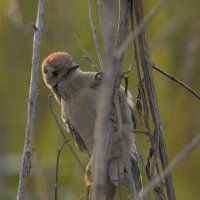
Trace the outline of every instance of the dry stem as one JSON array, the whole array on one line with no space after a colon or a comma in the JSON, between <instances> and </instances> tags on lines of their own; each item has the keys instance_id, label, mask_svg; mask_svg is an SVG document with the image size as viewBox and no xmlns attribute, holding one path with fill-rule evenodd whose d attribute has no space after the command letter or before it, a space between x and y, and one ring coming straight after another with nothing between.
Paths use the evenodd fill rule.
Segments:
<instances>
[{"instance_id":1,"label":"dry stem","mask_svg":"<svg viewBox=\"0 0 200 200\"><path fill-rule=\"evenodd\" d=\"M135 30L128 36L126 40L117 51L116 54L117 57L119 57L124 53L131 43L134 38L135 40L137 36L145 29L148 24L158 12L159 10L160 12L160 9L164 2L164 0L160 0L158 4L157 3L155 7L154 7L149 15L147 15L147 17L143 19Z\"/></svg>"},{"instance_id":2,"label":"dry stem","mask_svg":"<svg viewBox=\"0 0 200 200\"><path fill-rule=\"evenodd\" d=\"M57 193L58 183L58 178L59 166L60 156L62 151L65 144L65 140L60 146L58 150L56 162L56 174L55 183L55 187L54 191L55 191L54 199L57 200L57 195L58 191Z\"/></svg>"},{"instance_id":3,"label":"dry stem","mask_svg":"<svg viewBox=\"0 0 200 200\"><path fill-rule=\"evenodd\" d=\"M35 28L35 32L33 42L32 68L29 93L28 110L27 120L26 131L24 146L22 162L22 166L20 174L19 183L18 187L17 200L24 200L25 198L25 190L27 178L31 168L31 162L32 142L35 113L36 103L38 91L38 74L40 55L41 38L42 34L44 16L45 0L39 0L38 7L37 16L37 20Z\"/></svg>"},{"instance_id":4,"label":"dry stem","mask_svg":"<svg viewBox=\"0 0 200 200\"><path fill-rule=\"evenodd\" d=\"M73 34L77 42L79 47L80 47L84 54L84 58L86 58L88 62L89 61L91 64L91 66L95 68L97 72L98 70L99 72L99 66L97 65L92 57L83 46L78 36L74 33L75 34Z\"/></svg>"},{"instance_id":5,"label":"dry stem","mask_svg":"<svg viewBox=\"0 0 200 200\"><path fill-rule=\"evenodd\" d=\"M98 199L102 200L106 199L107 193L106 195L107 175L107 154L109 151L109 146L111 126L109 119L110 112L112 107L112 99L114 88L114 77L115 72L114 63L113 51L114 35L115 28L113 23L114 19L114 0L107 1L107 0L102 1L103 4L104 14L103 18L106 19L107 23L103 24L104 28L103 29L105 53L104 80L103 78L102 86L99 97L97 111L97 117L95 125L94 141L95 145L93 146L94 164L92 173L94 180L94 188L92 188L92 199Z\"/></svg>"},{"instance_id":6,"label":"dry stem","mask_svg":"<svg viewBox=\"0 0 200 200\"><path fill-rule=\"evenodd\" d=\"M142 199L143 198L147 196L153 189L158 182L169 174L175 167L193 151L195 147L197 147L200 143L200 135L198 135L195 139L180 152L171 162L165 169L164 171L157 176L153 178L149 184L149 185L146 186L141 194Z\"/></svg>"},{"instance_id":7,"label":"dry stem","mask_svg":"<svg viewBox=\"0 0 200 200\"><path fill-rule=\"evenodd\" d=\"M158 141L158 145L162 167L166 168L168 164L168 160L163 132L161 119L157 100L156 95L155 87L154 85L152 72L150 64L148 48L145 32L146 31L142 31L140 35L138 37L138 42L141 61L144 76L146 91L147 91L148 99L152 117L154 123L155 131L155 136L159 137ZM134 2L134 7L137 24L139 26L142 22L144 20L143 5L142 1L136 0ZM165 178L166 188L168 197L170 200L174 200L176 199L174 190L173 185L171 174L169 173Z\"/></svg>"},{"instance_id":8,"label":"dry stem","mask_svg":"<svg viewBox=\"0 0 200 200\"><path fill-rule=\"evenodd\" d=\"M196 92L190 87L185 83L183 81L179 80L175 77L161 69L153 63L151 63L151 67L157 71L164 75L170 79L174 81L180 85L188 91L199 100L200 100L200 95Z\"/></svg>"},{"instance_id":9,"label":"dry stem","mask_svg":"<svg viewBox=\"0 0 200 200\"><path fill-rule=\"evenodd\" d=\"M94 40L97 53L98 57L101 70L103 69L103 63L101 55L100 50L99 44L97 36L96 31L93 20L92 13L92 0L88 0L89 20L93 36Z\"/></svg>"}]
</instances>

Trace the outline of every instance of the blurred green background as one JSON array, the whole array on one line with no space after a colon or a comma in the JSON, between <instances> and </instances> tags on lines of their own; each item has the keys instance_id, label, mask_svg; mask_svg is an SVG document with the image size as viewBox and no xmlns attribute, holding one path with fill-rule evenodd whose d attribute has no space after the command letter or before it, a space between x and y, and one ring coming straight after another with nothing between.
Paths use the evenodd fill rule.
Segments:
<instances>
[{"instance_id":1,"label":"blurred green background","mask_svg":"<svg viewBox=\"0 0 200 200\"><path fill-rule=\"evenodd\" d=\"M0 0L0 117L0 200L9 200L16 199L17 188L24 140L26 121L28 95L32 53L33 29L31 24L36 21L37 1L17 0ZM200 93L200 11L200 0L168 0L149 25L147 29L151 59L160 67L187 83L195 90ZM80 64L82 70L93 70L88 62L82 57L83 53L72 34L77 34L83 45L95 59L97 63L97 58L88 18L88 6L87 1L61 0L48 0L46 4L45 18L41 54L41 61L50 53L56 51L69 51L73 56L75 61ZM34 132L34 145L32 169L27 184L27 199L49 200L54 198L55 167L57 151L62 141L59 131L50 113L47 100L49 91L44 84L40 72L39 77L39 91ZM200 131L200 102L180 86L154 71L154 77L161 114L164 128L169 159L173 159ZM177 199L183 200L194 199L200 199L200 147L198 147L172 172ZM84 196L86 192L83 173L67 148L62 153L59 174L59 199L79 199ZM131 74L129 89L136 100L136 74L134 70ZM147 14L158 1L153 0L149 1L144 0L145 10ZM139 136L141 143L141 147L146 151L148 145L145 136ZM78 152L83 163L87 164L87 157ZM131 59L128 55L123 66L129 66ZM54 107L59 117L59 108L55 102ZM97 18L95 22L98 27Z\"/></svg>"}]
</instances>

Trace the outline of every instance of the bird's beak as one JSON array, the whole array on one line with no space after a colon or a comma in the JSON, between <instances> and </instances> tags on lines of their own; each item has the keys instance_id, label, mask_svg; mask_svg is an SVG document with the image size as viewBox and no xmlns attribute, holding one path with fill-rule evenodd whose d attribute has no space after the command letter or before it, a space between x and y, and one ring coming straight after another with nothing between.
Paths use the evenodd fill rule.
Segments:
<instances>
[{"instance_id":1,"label":"bird's beak","mask_svg":"<svg viewBox=\"0 0 200 200\"><path fill-rule=\"evenodd\" d=\"M75 63L71 63L68 67L70 68L68 69L75 69L79 67L79 65Z\"/></svg>"}]
</instances>

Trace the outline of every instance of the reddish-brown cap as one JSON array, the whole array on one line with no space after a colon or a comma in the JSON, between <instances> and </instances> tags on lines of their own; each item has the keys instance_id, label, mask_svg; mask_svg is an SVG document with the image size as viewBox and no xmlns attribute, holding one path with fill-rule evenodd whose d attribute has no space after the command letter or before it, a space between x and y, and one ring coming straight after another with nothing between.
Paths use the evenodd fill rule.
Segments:
<instances>
[{"instance_id":1,"label":"reddish-brown cap","mask_svg":"<svg viewBox=\"0 0 200 200\"><path fill-rule=\"evenodd\" d=\"M66 57L71 57L69 53L65 52L56 52L51 54L45 59L49 62L56 62L56 61Z\"/></svg>"},{"instance_id":2,"label":"reddish-brown cap","mask_svg":"<svg viewBox=\"0 0 200 200\"><path fill-rule=\"evenodd\" d=\"M61 61L61 60L67 63L71 63L72 62L72 58L70 54L66 52L55 52L49 55L49 56L45 58L43 62L42 67L43 69L46 65L50 65L51 63L55 63Z\"/></svg>"}]
</instances>

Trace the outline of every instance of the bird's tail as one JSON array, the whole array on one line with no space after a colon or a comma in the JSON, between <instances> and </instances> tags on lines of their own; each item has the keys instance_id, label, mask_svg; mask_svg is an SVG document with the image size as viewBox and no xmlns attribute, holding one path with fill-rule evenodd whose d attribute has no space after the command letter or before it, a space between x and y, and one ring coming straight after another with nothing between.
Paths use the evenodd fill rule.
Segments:
<instances>
[{"instance_id":1,"label":"bird's tail","mask_svg":"<svg viewBox=\"0 0 200 200\"><path fill-rule=\"evenodd\" d=\"M132 177L128 177L127 169L127 165L126 167L123 159L114 158L109 161L108 166L108 173L109 179L108 190L108 194L109 198L107 199L113 200L116 192L116 190L119 184L126 188L131 192L132 190L130 178L133 180L137 193L140 193L142 189L142 179L139 168L137 160L134 157L130 156L130 160ZM93 183L91 175L91 164L93 159L91 157L91 159L86 169L85 180L86 180L86 184L88 187L89 188L91 187Z\"/></svg>"},{"instance_id":2,"label":"bird's tail","mask_svg":"<svg viewBox=\"0 0 200 200\"><path fill-rule=\"evenodd\" d=\"M137 161L133 158L131 160L131 167L132 177L125 176L120 180L120 184L125 187L130 191L132 191L132 188L130 178L132 178L135 186L135 188L138 194L139 193L141 192L143 187L142 183L142 179L138 165ZM128 174L127 172L126 174ZM126 172L126 169L125 170Z\"/></svg>"},{"instance_id":3,"label":"bird's tail","mask_svg":"<svg viewBox=\"0 0 200 200\"><path fill-rule=\"evenodd\" d=\"M133 178L134 183L136 188L136 191L139 192L141 191L143 187L142 183L142 179L139 168L138 163L133 157L131 160L131 170Z\"/></svg>"},{"instance_id":4,"label":"bird's tail","mask_svg":"<svg viewBox=\"0 0 200 200\"><path fill-rule=\"evenodd\" d=\"M110 160L109 167L109 177L111 182L117 186L119 184L123 186L129 190L130 191L132 191L131 181L130 179L132 178L133 182L134 182L135 188L138 193L140 193L143 187L142 184L142 179L139 168L137 160L133 157L131 155L130 159L130 163L131 173L132 177L127 176L129 175L128 174L127 167L122 159L116 160L118 159L112 159L112 163Z\"/></svg>"}]
</instances>

